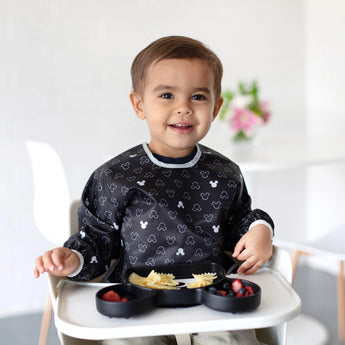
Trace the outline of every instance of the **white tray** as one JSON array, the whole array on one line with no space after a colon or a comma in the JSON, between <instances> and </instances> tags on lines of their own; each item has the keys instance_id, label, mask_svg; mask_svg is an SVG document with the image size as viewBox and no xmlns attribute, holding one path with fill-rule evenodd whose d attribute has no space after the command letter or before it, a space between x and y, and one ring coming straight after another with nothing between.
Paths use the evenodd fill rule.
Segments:
<instances>
[{"instance_id":1,"label":"white tray","mask_svg":"<svg viewBox=\"0 0 345 345\"><path fill-rule=\"evenodd\" d=\"M96 310L95 295L98 290L110 284L94 283L82 283L63 280L58 292L57 307L55 318L56 326L60 332L70 336L85 339L105 339L161 335L173 333L178 334L227 330L263 328L278 325L295 317L299 313L301 306L300 298L284 278L277 272L269 268L262 268L253 275L240 276L231 274L230 278L237 277L252 281L259 285L262 291L261 302L258 308L252 312L234 314L216 311L201 305L184 308L158 308L149 313L132 317L128 319L120 318L110 318L102 315Z\"/></svg>"}]
</instances>

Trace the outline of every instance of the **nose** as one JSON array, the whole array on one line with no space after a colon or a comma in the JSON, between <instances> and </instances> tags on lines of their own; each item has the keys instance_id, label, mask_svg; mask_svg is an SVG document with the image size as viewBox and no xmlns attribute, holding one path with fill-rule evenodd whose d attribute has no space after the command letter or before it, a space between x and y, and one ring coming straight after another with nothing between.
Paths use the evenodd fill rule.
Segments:
<instances>
[{"instance_id":1,"label":"nose","mask_svg":"<svg viewBox=\"0 0 345 345\"><path fill-rule=\"evenodd\" d=\"M176 113L180 115L190 115L192 114L192 110L190 106L189 106L187 102L184 102L180 104L179 105L176 110Z\"/></svg>"}]
</instances>

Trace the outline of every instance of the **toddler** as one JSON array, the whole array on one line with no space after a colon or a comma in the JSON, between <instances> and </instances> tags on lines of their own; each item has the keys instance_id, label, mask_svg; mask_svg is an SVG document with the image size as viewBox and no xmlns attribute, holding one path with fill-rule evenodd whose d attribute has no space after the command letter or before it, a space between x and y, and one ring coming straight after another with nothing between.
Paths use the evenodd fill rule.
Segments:
<instances>
[{"instance_id":1,"label":"toddler","mask_svg":"<svg viewBox=\"0 0 345 345\"><path fill-rule=\"evenodd\" d=\"M154 266L182 263L216 262L228 269L229 259L224 253L229 250L241 263L237 273L252 274L270 258L272 251L273 222L268 214L258 209L252 210L249 196L239 167L227 157L198 143L205 137L223 102L221 95L222 65L217 56L200 42L190 38L178 36L170 36L156 40L138 54L133 62L131 72L133 89L129 97L137 117L147 122L150 134L150 141L133 147L102 165L90 177L83 192L79 207L79 232L70 237L63 246L46 252L36 260L34 276L38 277L45 272L75 280L91 280L105 273L104 281L121 282L128 268L141 265ZM215 334L200 334L191 336L194 344L243 344L244 336L250 344L255 344L250 332L222 332ZM137 339L103 340L103 344L163 344L174 342L171 336ZM115 259L115 263L110 268L110 262Z\"/></svg>"}]
</instances>

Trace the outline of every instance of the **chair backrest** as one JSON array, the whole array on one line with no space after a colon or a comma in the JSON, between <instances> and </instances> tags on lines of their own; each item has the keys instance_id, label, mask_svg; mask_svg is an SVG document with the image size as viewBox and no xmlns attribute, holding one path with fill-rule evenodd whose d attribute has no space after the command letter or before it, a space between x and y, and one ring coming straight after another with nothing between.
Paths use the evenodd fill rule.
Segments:
<instances>
[{"instance_id":1,"label":"chair backrest","mask_svg":"<svg viewBox=\"0 0 345 345\"><path fill-rule=\"evenodd\" d=\"M31 161L33 173L34 185L34 217L36 225L44 237L56 245L61 245L68 237L70 233L70 221L69 212L70 200L67 181L61 160L56 152L52 147L45 143L29 141L26 144Z\"/></svg>"},{"instance_id":2,"label":"chair backrest","mask_svg":"<svg viewBox=\"0 0 345 345\"><path fill-rule=\"evenodd\" d=\"M77 199L73 201L70 206L70 235L72 235L78 232L78 215L77 217L79 202L81 200Z\"/></svg>"}]
</instances>

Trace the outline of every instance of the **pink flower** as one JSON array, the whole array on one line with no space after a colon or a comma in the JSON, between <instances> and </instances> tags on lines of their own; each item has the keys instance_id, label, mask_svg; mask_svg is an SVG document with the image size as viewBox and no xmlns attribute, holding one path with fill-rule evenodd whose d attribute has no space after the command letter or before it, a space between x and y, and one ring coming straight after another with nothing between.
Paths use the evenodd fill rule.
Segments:
<instances>
[{"instance_id":1,"label":"pink flower","mask_svg":"<svg viewBox=\"0 0 345 345\"><path fill-rule=\"evenodd\" d=\"M236 107L231 108L233 111L231 119L231 124L234 135L242 131L245 135L249 137L251 136L253 132L253 128L261 123L262 123L262 119L256 114L250 110Z\"/></svg>"},{"instance_id":2,"label":"pink flower","mask_svg":"<svg viewBox=\"0 0 345 345\"><path fill-rule=\"evenodd\" d=\"M264 123L267 123L269 120L271 116L271 113L268 106L269 103L266 101L260 101L259 104L259 109Z\"/></svg>"}]
</instances>

